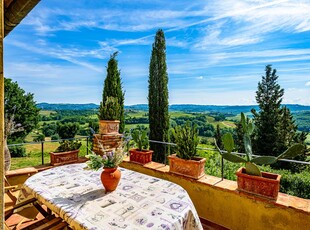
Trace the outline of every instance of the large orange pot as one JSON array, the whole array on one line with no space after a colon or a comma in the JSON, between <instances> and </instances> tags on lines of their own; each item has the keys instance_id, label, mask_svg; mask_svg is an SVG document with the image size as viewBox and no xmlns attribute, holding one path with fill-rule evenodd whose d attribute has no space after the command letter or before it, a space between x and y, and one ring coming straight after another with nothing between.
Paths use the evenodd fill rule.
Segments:
<instances>
[{"instance_id":1,"label":"large orange pot","mask_svg":"<svg viewBox=\"0 0 310 230\"><path fill-rule=\"evenodd\" d=\"M145 150L131 149L129 150L130 156L130 161L138 163L143 165L152 161L152 155L153 151L151 150Z\"/></svg>"},{"instance_id":2,"label":"large orange pot","mask_svg":"<svg viewBox=\"0 0 310 230\"><path fill-rule=\"evenodd\" d=\"M106 191L106 193L109 192L114 191L117 187L119 183L121 177L121 173L120 170L117 169L117 167L113 168L104 168L104 169L101 174L101 181Z\"/></svg>"},{"instance_id":3,"label":"large orange pot","mask_svg":"<svg viewBox=\"0 0 310 230\"><path fill-rule=\"evenodd\" d=\"M205 158L197 157L191 160L185 160L180 158L175 155L177 154L173 154L169 156L168 155L169 161L169 167L170 165L169 172L170 172L188 177L195 179L199 179L205 175L204 170L205 163L206 159Z\"/></svg>"},{"instance_id":4,"label":"large orange pot","mask_svg":"<svg viewBox=\"0 0 310 230\"><path fill-rule=\"evenodd\" d=\"M104 134L102 135L109 134L118 134L119 132L119 125L120 121L118 120L100 120L99 123L99 134Z\"/></svg>"},{"instance_id":5,"label":"large orange pot","mask_svg":"<svg viewBox=\"0 0 310 230\"><path fill-rule=\"evenodd\" d=\"M275 200L277 199L280 187L280 181L281 175L266 172L262 172L262 177L258 176L250 175L246 174L246 169L242 167L236 172L237 178L238 190L249 193L253 194L266 198L270 199Z\"/></svg>"}]
</instances>

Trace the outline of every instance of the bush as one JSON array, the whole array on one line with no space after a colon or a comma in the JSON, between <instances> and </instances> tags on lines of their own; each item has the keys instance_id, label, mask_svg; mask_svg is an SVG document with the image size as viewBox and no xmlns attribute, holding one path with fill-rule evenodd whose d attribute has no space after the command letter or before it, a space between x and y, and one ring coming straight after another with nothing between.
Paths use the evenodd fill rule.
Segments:
<instances>
[{"instance_id":1,"label":"bush","mask_svg":"<svg viewBox=\"0 0 310 230\"><path fill-rule=\"evenodd\" d=\"M40 134L38 135L34 138L33 139L34 142L38 142L45 141L45 135L44 134Z\"/></svg>"},{"instance_id":2,"label":"bush","mask_svg":"<svg viewBox=\"0 0 310 230\"><path fill-rule=\"evenodd\" d=\"M72 122L61 124L63 123L58 122L57 125L57 132L61 139L63 139L74 138L74 137L77 133L79 129L79 124L77 123L70 123Z\"/></svg>"},{"instance_id":3,"label":"bush","mask_svg":"<svg viewBox=\"0 0 310 230\"><path fill-rule=\"evenodd\" d=\"M73 141L74 140L65 140L61 142L60 141L60 145L56 150L56 152L65 152L79 149L81 147L82 143L77 140Z\"/></svg>"},{"instance_id":4,"label":"bush","mask_svg":"<svg viewBox=\"0 0 310 230\"><path fill-rule=\"evenodd\" d=\"M60 138L58 134L55 134L51 136L51 140L59 140Z\"/></svg>"},{"instance_id":5,"label":"bush","mask_svg":"<svg viewBox=\"0 0 310 230\"><path fill-rule=\"evenodd\" d=\"M11 155L11 157L25 157L26 155L26 150L24 146L20 145L18 146L9 146L9 150Z\"/></svg>"}]
</instances>

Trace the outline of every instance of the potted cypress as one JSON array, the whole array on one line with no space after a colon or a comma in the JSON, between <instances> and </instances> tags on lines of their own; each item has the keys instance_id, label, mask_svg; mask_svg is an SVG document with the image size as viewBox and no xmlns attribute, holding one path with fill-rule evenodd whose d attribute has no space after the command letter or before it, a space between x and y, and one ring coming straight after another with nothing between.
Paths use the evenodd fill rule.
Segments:
<instances>
[{"instance_id":1,"label":"potted cypress","mask_svg":"<svg viewBox=\"0 0 310 230\"><path fill-rule=\"evenodd\" d=\"M132 138L135 143L137 147L138 148L131 149L129 150L130 156L130 161L138 163L143 165L152 161L152 157L153 151L148 149L149 145L147 130L140 128L138 129L134 129L131 134Z\"/></svg>"},{"instance_id":2,"label":"potted cypress","mask_svg":"<svg viewBox=\"0 0 310 230\"><path fill-rule=\"evenodd\" d=\"M118 134L120 121L118 120L120 116L121 108L117 98L113 97L107 97L106 101L100 103L99 114L98 116L100 121L99 122L99 133L104 135L107 134Z\"/></svg>"},{"instance_id":3,"label":"potted cypress","mask_svg":"<svg viewBox=\"0 0 310 230\"><path fill-rule=\"evenodd\" d=\"M172 131L172 135L175 140L176 145L175 149L177 154L168 155L169 161L169 165L170 167L169 172L181 175L195 179L199 179L205 175L204 171L204 167L206 159L198 156L197 151L197 146L199 142L197 126L192 124L188 121L184 126L176 126Z\"/></svg>"},{"instance_id":4,"label":"potted cypress","mask_svg":"<svg viewBox=\"0 0 310 230\"><path fill-rule=\"evenodd\" d=\"M248 193L254 194L262 197L270 199L275 200L277 199L280 186L280 175L266 172L261 172L256 164L263 165L267 165L275 163L277 160L287 158L293 158L303 153L304 149L304 145L300 144L294 144L284 152L277 157L271 156L254 156L252 152L252 148L250 136L254 129L254 125L250 121L246 123L245 115L241 112L241 123L243 128L244 136L244 142L246 157L244 158L232 153L234 146L234 141L232 136L229 132L225 134L222 139L225 151L220 150L218 146L216 145L220 154L221 154L223 158L229 161L236 163L245 163L245 167L241 167L236 173L237 177L238 190Z\"/></svg>"}]
</instances>

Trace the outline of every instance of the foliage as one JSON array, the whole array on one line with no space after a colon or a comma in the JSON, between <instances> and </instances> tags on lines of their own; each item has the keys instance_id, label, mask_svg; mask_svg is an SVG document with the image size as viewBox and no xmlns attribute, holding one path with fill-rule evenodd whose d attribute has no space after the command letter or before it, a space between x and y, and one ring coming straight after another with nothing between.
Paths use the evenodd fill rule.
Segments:
<instances>
[{"instance_id":1,"label":"foliage","mask_svg":"<svg viewBox=\"0 0 310 230\"><path fill-rule=\"evenodd\" d=\"M121 113L120 115L121 110L120 105L117 98L113 97L107 97L105 101L100 103L99 114L99 119L102 120L119 120Z\"/></svg>"},{"instance_id":2,"label":"foliage","mask_svg":"<svg viewBox=\"0 0 310 230\"><path fill-rule=\"evenodd\" d=\"M87 166L88 169L97 170L101 168L101 167L112 168L117 167L123 160L123 159L127 153L124 151L126 146L127 142L122 142L122 145L115 149L107 152L104 147L99 141L96 136L95 136L101 149L103 153L103 155L102 156L98 155L92 151L91 154L85 156L90 160L86 162Z\"/></svg>"},{"instance_id":3,"label":"foliage","mask_svg":"<svg viewBox=\"0 0 310 230\"><path fill-rule=\"evenodd\" d=\"M45 140L45 135L43 134L39 134L35 137L34 137L33 141L36 142L40 142Z\"/></svg>"},{"instance_id":4,"label":"foliage","mask_svg":"<svg viewBox=\"0 0 310 230\"><path fill-rule=\"evenodd\" d=\"M219 124L217 124L216 129L215 135L214 137L216 141L216 142L220 149L224 148L223 147L222 138L222 136Z\"/></svg>"},{"instance_id":5,"label":"foliage","mask_svg":"<svg viewBox=\"0 0 310 230\"><path fill-rule=\"evenodd\" d=\"M152 46L152 50L150 63L149 68L149 90L148 94L149 114L150 139L158 141L167 141L168 139L169 122L168 103L168 78L166 62L166 49L165 38L163 30L159 29L156 33L155 40ZM153 157L153 161L160 162L164 162L165 158L165 146L155 143L150 142L150 147L154 152Z\"/></svg>"},{"instance_id":6,"label":"foliage","mask_svg":"<svg viewBox=\"0 0 310 230\"><path fill-rule=\"evenodd\" d=\"M9 146L9 150L11 155L11 157L25 157L26 155L26 150L24 146L20 145L17 145L13 146ZM12 142L11 144L13 144Z\"/></svg>"},{"instance_id":7,"label":"foliage","mask_svg":"<svg viewBox=\"0 0 310 230\"><path fill-rule=\"evenodd\" d=\"M79 129L79 124L77 123L70 123L72 122L61 124L63 123L57 122L57 129L56 129L59 136L62 139L74 138L74 137L77 133Z\"/></svg>"},{"instance_id":8,"label":"foliage","mask_svg":"<svg viewBox=\"0 0 310 230\"><path fill-rule=\"evenodd\" d=\"M54 134L51 136L51 140L59 140L60 138L58 134Z\"/></svg>"},{"instance_id":9,"label":"foliage","mask_svg":"<svg viewBox=\"0 0 310 230\"><path fill-rule=\"evenodd\" d=\"M176 146L175 149L176 152L178 157L186 160L193 159L196 155L197 157L197 146L199 143L198 132L197 127L195 124L193 125L188 121L185 125L181 126L177 126L173 129L172 130L172 134L174 138Z\"/></svg>"},{"instance_id":10,"label":"foliage","mask_svg":"<svg viewBox=\"0 0 310 230\"><path fill-rule=\"evenodd\" d=\"M46 123L44 122L41 129L43 134L47 137L49 137L55 134L56 134L57 130L57 126L55 122L50 123Z\"/></svg>"},{"instance_id":11,"label":"foliage","mask_svg":"<svg viewBox=\"0 0 310 230\"><path fill-rule=\"evenodd\" d=\"M82 143L77 140L64 140L58 143L60 143L60 144L58 148L57 147L56 152L65 152L79 149L81 147Z\"/></svg>"},{"instance_id":12,"label":"foliage","mask_svg":"<svg viewBox=\"0 0 310 230\"><path fill-rule=\"evenodd\" d=\"M234 146L234 141L232 136L229 132L223 136L223 142L224 148L227 152L221 151L219 147L216 145L220 154L221 154L223 158L229 161L236 163L245 163L246 173L252 175L261 176L261 173L259 169L256 164L272 164L281 159L288 158L292 158L303 153L304 149L304 145L300 144L294 144L284 152L277 157L271 156L264 156L254 157L252 151L252 146L250 136L254 130L254 126L251 122L247 122L244 114L241 112L241 122L244 134L243 139L244 137L244 143L246 158L244 158L232 153Z\"/></svg>"},{"instance_id":13,"label":"foliage","mask_svg":"<svg viewBox=\"0 0 310 230\"><path fill-rule=\"evenodd\" d=\"M36 106L33 96L34 95L30 93L26 93L23 89L18 86L17 82L13 82L11 79L5 78L4 81L4 108L5 116L9 119L14 113L14 120L15 124L20 124L23 129L13 133L7 138L14 140L20 138L23 140L26 136L33 129L36 127L39 121L39 110Z\"/></svg>"},{"instance_id":14,"label":"foliage","mask_svg":"<svg viewBox=\"0 0 310 230\"><path fill-rule=\"evenodd\" d=\"M141 151L141 150L146 149L148 149L149 143L147 130L142 128L138 128L133 130L132 129L131 135L133 140L137 146L137 149Z\"/></svg>"},{"instance_id":15,"label":"foliage","mask_svg":"<svg viewBox=\"0 0 310 230\"><path fill-rule=\"evenodd\" d=\"M118 63L116 59L117 53L116 51L110 58L108 62L107 73L104 83L102 98L99 111L101 111L101 107L104 106L106 101L108 97L113 97L117 99L118 100L119 108L119 112L118 117L114 117L113 121L114 120L120 120L120 124L119 133L123 133L125 127L124 108L124 93L122 89L122 84L120 75L120 71L118 69ZM100 120L101 119L107 119L107 117L99 115Z\"/></svg>"}]
</instances>

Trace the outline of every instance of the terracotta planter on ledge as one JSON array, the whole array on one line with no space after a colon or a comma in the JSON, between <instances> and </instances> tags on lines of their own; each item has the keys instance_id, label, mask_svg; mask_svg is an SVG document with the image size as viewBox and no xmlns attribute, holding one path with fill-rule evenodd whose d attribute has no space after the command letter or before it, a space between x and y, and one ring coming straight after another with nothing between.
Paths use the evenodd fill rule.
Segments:
<instances>
[{"instance_id":1,"label":"terracotta planter on ledge","mask_svg":"<svg viewBox=\"0 0 310 230\"><path fill-rule=\"evenodd\" d=\"M120 121L118 120L100 120L99 123L99 133L104 135L107 134L118 134L119 130L119 125Z\"/></svg>"},{"instance_id":2,"label":"terracotta planter on ledge","mask_svg":"<svg viewBox=\"0 0 310 230\"><path fill-rule=\"evenodd\" d=\"M262 173L262 177L257 176L249 175L245 173L246 169L242 167L236 172L237 178L238 190L243 191L247 193L253 194L266 198L270 199L275 200L277 199L280 187L280 181L281 175L271 173L263 172Z\"/></svg>"},{"instance_id":3,"label":"terracotta planter on ledge","mask_svg":"<svg viewBox=\"0 0 310 230\"><path fill-rule=\"evenodd\" d=\"M153 150L145 150L131 149L129 150L130 156L130 161L141 164L143 165L148 163L152 161L152 158Z\"/></svg>"},{"instance_id":4,"label":"terracotta planter on ledge","mask_svg":"<svg viewBox=\"0 0 310 230\"><path fill-rule=\"evenodd\" d=\"M175 173L176 174L181 175L195 179L199 179L205 175L204 170L205 163L206 159L205 158L197 157L192 160L185 160L180 158L175 155L177 154L173 154L173 155L168 156L169 160L169 165L170 167L169 172Z\"/></svg>"},{"instance_id":5,"label":"terracotta planter on ledge","mask_svg":"<svg viewBox=\"0 0 310 230\"><path fill-rule=\"evenodd\" d=\"M74 150L65 152L50 152L50 164L54 166L61 165L69 163L73 163L78 162L78 158L79 148L78 150Z\"/></svg>"}]
</instances>

